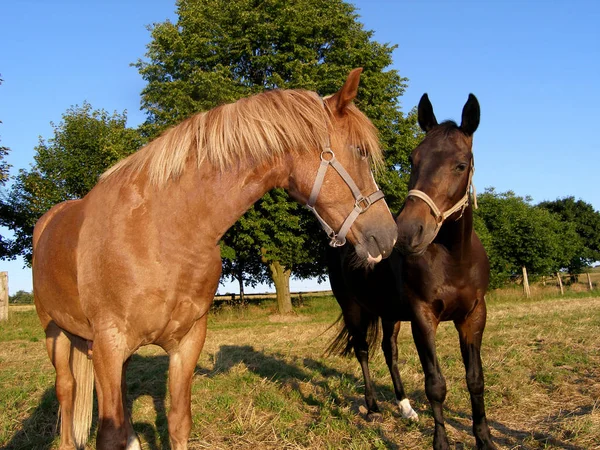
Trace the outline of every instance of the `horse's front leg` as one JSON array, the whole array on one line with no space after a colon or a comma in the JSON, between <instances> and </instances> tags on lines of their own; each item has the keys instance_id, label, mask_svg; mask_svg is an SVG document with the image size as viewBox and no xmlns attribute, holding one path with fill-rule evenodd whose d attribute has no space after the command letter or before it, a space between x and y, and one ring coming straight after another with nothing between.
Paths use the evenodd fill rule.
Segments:
<instances>
[{"instance_id":1,"label":"horse's front leg","mask_svg":"<svg viewBox=\"0 0 600 450\"><path fill-rule=\"evenodd\" d=\"M197 321L183 338L177 347L169 351L169 387L171 402L168 418L168 425L171 444L173 450L186 450L192 425L191 404L191 390L192 380L197 362L205 341L207 324L207 313Z\"/></svg>"},{"instance_id":2,"label":"horse's front leg","mask_svg":"<svg viewBox=\"0 0 600 450\"><path fill-rule=\"evenodd\" d=\"M402 417L412 420L418 421L418 415L412 408L404 390L398 367L398 354L397 339L401 323L400 321L386 321L382 320L383 339L382 340L382 348L388 368L390 372L398 405Z\"/></svg>"},{"instance_id":3,"label":"horse's front leg","mask_svg":"<svg viewBox=\"0 0 600 450\"><path fill-rule=\"evenodd\" d=\"M484 377L480 352L482 339L486 321L486 309L484 301L479 303L469 316L462 321L454 322L459 334L461 352L466 372L466 380L471 399L473 419L473 432L476 439L477 448L482 449L491 450L496 448L492 441L490 432L485 413L484 394Z\"/></svg>"},{"instance_id":4,"label":"horse's front leg","mask_svg":"<svg viewBox=\"0 0 600 450\"><path fill-rule=\"evenodd\" d=\"M446 383L441 371L437 357L436 352L435 334L437 329L438 321L431 312L427 311L427 305L423 305L421 308L414 311L414 318L412 322L412 333L424 372L425 378L425 388L426 394L431 406L435 425L433 446L435 450L449 450L449 445L444 422L443 409L443 405L446 395Z\"/></svg>"}]
</instances>

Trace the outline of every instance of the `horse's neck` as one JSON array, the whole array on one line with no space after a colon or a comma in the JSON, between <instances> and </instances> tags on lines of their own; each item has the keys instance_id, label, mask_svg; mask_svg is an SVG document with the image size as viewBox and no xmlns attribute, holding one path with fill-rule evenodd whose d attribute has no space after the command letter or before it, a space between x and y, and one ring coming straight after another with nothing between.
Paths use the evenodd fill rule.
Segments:
<instances>
[{"instance_id":1,"label":"horse's neck","mask_svg":"<svg viewBox=\"0 0 600 450\"><path fill-rule=\"evenodd\" d=\"M438 243L446 247L451 256L458 262L469 262L472 256L473 211L472 207L470 204L465 210L461 218L455 221L446 221L441 229L437 239Z\"/></svg>"},{"instance_id":2,"label":"horse's neck","mask_svg":"<svg viewBox=\"0 0 600 450\"><path fill-rule=\"evenodd\" d=\"M289 176L289 169L286 165L285 158L281 158L269 165L256 166L241 163L236 167L224 173L219 173L207 167L195 168L188 168L177 184L172 186L173 196L168 192L169 188L163 194L173 209L181 206L181 211L190 215L189 220L193 223L200 225L206 235L217 242L228 229L258 200L267 192L276 187L287 188Z\"/></svg>"}]
</instances>

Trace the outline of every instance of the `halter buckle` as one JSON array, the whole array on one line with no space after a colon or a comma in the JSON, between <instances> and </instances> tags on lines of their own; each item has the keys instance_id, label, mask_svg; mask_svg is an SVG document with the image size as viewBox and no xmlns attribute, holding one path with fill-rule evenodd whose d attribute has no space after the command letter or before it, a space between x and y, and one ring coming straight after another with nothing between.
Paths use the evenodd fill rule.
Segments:
<instances>
[{"instance_id":1,"label":"halter buckle","mask_svg":"<svg viewBox=\"0 0 600 450\"><path fill-rule=\"evenodd\" d=\"M372 203L371 199L369 197L365 197L361 195L360 197L356 199L355 206L359 210L360 214L364 213L371 205Z\"/></svg>"}]
</instances>

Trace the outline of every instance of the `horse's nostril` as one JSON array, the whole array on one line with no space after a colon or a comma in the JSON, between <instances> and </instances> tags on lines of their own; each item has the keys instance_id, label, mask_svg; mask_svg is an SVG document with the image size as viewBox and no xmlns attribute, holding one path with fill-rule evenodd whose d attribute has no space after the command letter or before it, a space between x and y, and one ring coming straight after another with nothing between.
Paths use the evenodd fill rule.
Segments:
<instances>
[{"instance_id":1,"label":"horse's nostril","mask_svg":"<svg viewBox=\"0 0 600 450\"><path fill-rule=\"evenodd\" d=\"M422 224L419 224L414 226L412 236L410 240L410 244L412 247L416 247L420 245L421 244L423 239L424 227Z\"/></svg>"}]
</instances>

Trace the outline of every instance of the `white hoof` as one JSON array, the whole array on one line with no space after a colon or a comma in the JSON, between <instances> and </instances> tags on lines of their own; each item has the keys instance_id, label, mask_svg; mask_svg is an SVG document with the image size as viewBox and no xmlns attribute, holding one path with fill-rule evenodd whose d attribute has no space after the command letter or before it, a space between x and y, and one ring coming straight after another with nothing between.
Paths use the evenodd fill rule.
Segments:
<instances>
[{"instance_id":1,"label":"white hoof","mask_svg":"<svg viewBox=\"0 0 600 450\"><path fill-rule=\"evenodd\" d=\"M418 415L413 409L410 404L409 400L406 398L401 401L398 402L398 406L400 410L401 414L403 418L408 419L412 421L416 421L420 420Z\"/></svg>"},{"instance_id":2,"label":"white hoof","mask_svg":"<svg viewBox=\"0 0 600 450\"><path fill-rule=\"evenodd\" d=\"M130 436L129 436L127 444L126 450L141 450L141 445L136 435L135 434Z\"/></svg>"}]
</instances>

